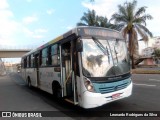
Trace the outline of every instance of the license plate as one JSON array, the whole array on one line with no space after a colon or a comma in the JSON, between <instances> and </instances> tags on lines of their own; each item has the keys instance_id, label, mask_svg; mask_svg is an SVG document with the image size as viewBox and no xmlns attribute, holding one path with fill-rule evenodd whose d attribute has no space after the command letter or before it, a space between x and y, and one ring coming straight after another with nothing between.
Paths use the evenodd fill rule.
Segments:
<instances>
[{"instance_id":1,"label":"license plate","mask_svg":"<svg viewBox=\"0 0 160 120\"><path fill-rule=\"evenodd\" d=\"M116 99L120 97L120 93L116 93L118 94L113 94L112 97L112 99Z\"/></svg>"}]
</instances>

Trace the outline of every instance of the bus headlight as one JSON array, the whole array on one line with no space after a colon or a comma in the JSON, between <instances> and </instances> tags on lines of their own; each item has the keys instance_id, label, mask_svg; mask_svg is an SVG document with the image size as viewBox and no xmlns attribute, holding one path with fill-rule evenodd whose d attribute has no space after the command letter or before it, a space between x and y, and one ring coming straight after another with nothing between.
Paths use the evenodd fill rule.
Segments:
<instances>
[{"instance_id":1,"label":"bus headlight","mask_svg":"<svg viewBox=\"0 0 160 120\"><path fill-rule=\"evenodd\" d=\"M91 92L94 92L94 88L90 80L85 78L85 79L84 83L87 90Z\"/></svg>"}]
</instances>

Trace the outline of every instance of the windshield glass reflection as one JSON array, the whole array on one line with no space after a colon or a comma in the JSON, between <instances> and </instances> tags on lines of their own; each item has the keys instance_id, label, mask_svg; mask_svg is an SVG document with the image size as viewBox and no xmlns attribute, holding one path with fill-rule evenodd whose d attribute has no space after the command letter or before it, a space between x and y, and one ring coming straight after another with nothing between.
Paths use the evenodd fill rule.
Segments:
<instances>
[{"instance_id":1,"label":"windshield glass reflection","mask_svg":"<svg viewBox=\"0 0 160 120\"><path fill-rule=\"evenodd\" d=\"M125 44L125 42L121 40L112 39L110 40L102 40L95 38L91 39L83 39L83 50L82 55L83 73L84 75L90 77L106 77L110 76L123 74L127 72L129 72L129 61L127 57L127 52Z\"/></svg>"}]
</instances>

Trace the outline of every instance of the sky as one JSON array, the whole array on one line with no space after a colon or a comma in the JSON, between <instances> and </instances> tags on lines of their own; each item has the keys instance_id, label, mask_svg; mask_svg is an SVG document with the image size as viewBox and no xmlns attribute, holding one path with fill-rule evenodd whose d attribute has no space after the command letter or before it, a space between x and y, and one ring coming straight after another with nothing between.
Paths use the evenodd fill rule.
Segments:
<instances>
[{"instance_id":1,"label":"sky","mask_svg":"<svg viewBox=\"0 0 160 120\"><path fill-rule=\"evenodd\" d=\"M25 46L34 47L39 46L49 41L62 34L75 27L78 22L80 22L80 19L83 15L83 13L88 11L88 9L92 10L93 9L96 11L97 15L101 15L106 17L110 19L112 14L118 11L117 6L127 1L127 0L97 0L93 3L90 2L90 0L0 0L0 46L12 46L27 47ZM160 14L157 13L160 11L160 5L159 0L149 1L151 0L137 0L137 8L144 6L147 6L146 13L151 14L154 20L147 21L147 28L152 32L154 36L160 36L159 30L160 22L159 23L160 18Z\"/></svg>"}]
</instances>

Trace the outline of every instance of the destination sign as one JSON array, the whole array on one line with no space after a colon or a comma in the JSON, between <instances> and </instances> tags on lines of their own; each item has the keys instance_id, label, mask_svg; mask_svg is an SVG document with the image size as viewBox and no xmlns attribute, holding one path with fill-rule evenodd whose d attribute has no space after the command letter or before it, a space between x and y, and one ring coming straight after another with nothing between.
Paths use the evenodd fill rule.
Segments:
<instances>
[{"instance_id":1,"label":"destination sign","mask_svg":"<svg viewBox=\"0 0 160 120\"><path fill-rule=\"evenodd\" d=\"M83 33L81 33L85 36L96 36L105 37L118 38L123 39L122 35L120 35L122 34L113 30L105 29L101 28L103 29L99 28L95 29L97 28L83 28Z\"/></svg>"}]
</instances>

